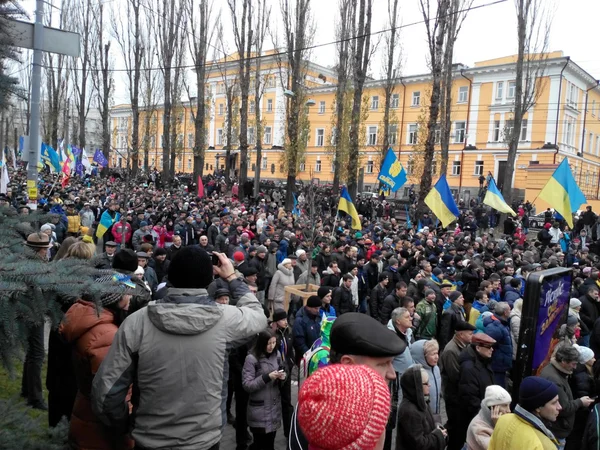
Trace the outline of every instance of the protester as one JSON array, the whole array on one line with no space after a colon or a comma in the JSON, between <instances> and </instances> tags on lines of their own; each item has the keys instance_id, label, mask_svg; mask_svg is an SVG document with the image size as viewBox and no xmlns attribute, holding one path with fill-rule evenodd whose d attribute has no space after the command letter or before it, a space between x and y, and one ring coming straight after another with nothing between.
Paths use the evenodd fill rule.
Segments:
<instances>
[{"instance_id":1,"label":"protester","mask_svg":"<svg viewBox=\"0 0 600 450\"><path fill-rule=\"evenodd\" d=\"M494 428L498 420L502 415L510 413L510 406L512 399L510 395L503 387L494 385L486 387L485 396L481 404L481 408L479 412L472 420L467 431L466 446L466 450L487 450L489 447Z\"/></svg>"},{"instance_id":2,"label":"protester","mask_svg":"<svg viewBox=\"0 0 600 450\"><path fill-rule=\"evenodd\" d=\"M414 362L421 365L428 375L429 385L428 405L433 416L437 423L441 423L441 388L442 390L440 370L438 366L439 354L439 345L435 339L430 340L419 340L410 346L410 351Z\"/></svg>"}]
</instances>

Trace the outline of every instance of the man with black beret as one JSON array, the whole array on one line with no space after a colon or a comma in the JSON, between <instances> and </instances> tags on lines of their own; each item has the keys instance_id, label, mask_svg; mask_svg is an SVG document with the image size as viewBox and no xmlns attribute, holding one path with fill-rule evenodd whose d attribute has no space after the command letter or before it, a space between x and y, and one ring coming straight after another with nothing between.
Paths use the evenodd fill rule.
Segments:
<instances>
[{"instance_id":1,"label":"man with black beret","mask_svg":"<svg viewBox=\"0 0 600 450\"><path fill-rule=\"evenodd\" d=\"M349 312L335 320L331 330L330 339L331 346L330 353L330 364L367 365L376 371L388 381L396 380L396 375L392 363L394 357L406 351L406 344L393 332L373 318L365 314ZM288 443L288 450L307 450L309 446L307 441L298 425L297 408L294 412ZM391 434L389 440L391 446ZM386 444L389 437L386 436Z\"/></svg>"}]
</instances>

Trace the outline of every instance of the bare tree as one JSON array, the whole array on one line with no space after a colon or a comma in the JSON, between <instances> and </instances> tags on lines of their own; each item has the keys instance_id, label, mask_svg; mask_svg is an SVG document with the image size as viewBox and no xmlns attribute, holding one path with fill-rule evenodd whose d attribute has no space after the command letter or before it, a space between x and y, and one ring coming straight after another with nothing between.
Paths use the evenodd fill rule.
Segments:
<instances>
[{"instance_id":1,"label":"bare tree","mask_svg":"<svg viewBox=\"0 0 600 450\"><path fill-rule=\"evenodd\" d=\"M175 175L175 161L178 156L180 159L184 149L184 143L183 134L179 133L185 120L185 110L181 100L185 77L184 71L185 57L185 44L186 42L185 35L187 31L185 27L181 26L175 31L178 33L178 39L172 44L175 46L174 59L174 64L172 68L173 78L171 85L171 94L170 96L172 104L171 125L171 150L169 170L170 174L170 179L173 179ZM182 23L187 23L187 18L183 7L180 13L185 16L182 19Z\"/></svg>"},{"instance_id":2,"label":"bare tree","mask_svg":"<svg viewBox=\"0 0 600 450\"><path fill-rule=\"evenodd\" d=\"M453 63L453 56L454 46L463 23L472 5L474 0L450 0L446 29L445 43L443 61L442 80L440 121L441 169L440 174L447 174L449 144L450 146L451 120L452 92L454 70Z\"/></svg>"},{"instance_id":3,"label":"bare tree","mask_svg":"<svg viewBox=\"0 0 600 450\"><path fill-rule=\"evenodd\" d=\"M354 65L353 82L354 89L352 111L352 123L350 133L350 151L348 164L349 168L348 181L348 191L352 198L356 197L358 186L358 167L360 159L360 149L359 136L362 114L362 100L363 91L369 65L373 52L371 43L372 0L359 0L359 4L357 12L357 20L355 46L353 50Z\"/></svg>"},{"instance_id":4,"label":"bare tree","mask_svg":"<svg viewBox=\"0 0 600 450\"><path fill-rule=\"evenodd\" d=\"M503 195L506 202L510 205L513 198L512 179L514 171L523 118L526 113L537 101L544 87L542 81L546 67L551 20L551 16L545 8L547 4L542 0L515 0L517 19L518 51L516 64L515 95L512 124L512 129L505 138L508 143L508 150L507 163L503 181Z\"/></svg>"},{"instance_id":5,"label":"bare tree","mask_svg":"<svg viewBox=\"0 0 600 450\"><path fill-rule=\"evenodd\" d=\"M143 45L141 29L143 25L141 13L142 0L125 0L125 5L120 3L118 9L114 8L111 17L111 25L112 33L121 51L122 58L125 66L132 116L131 148L132 174L135 178L138 171L138 163L140 143L139 133L140 129L140 93L142 61L144 57L145 49ZM124 5L125 11L121 10Z\"/></svg>"},{"instance_id":6,"label":"bare tree","mask_svg":"<svg viewBox=\"0 0 600 450\"><path fill-rule=\"evenodd\" d=\"M438 120L440 108L443 55L444 41L446 33L447 20L450 0L437 0L437 5L435 12L431 12L430 0L419 0L422 15L426 30L429 54L429 61L432 77L432 81L429 104L429 114L427 122L427 136L424 147L424 168L421 180L418 200L417 213L419 217L425 209L424 199L430 190L432 182L432 169L435 150L436 133L438 132ZM424 132L419 129L419 133Z\"/></svg>"}]
</instances>

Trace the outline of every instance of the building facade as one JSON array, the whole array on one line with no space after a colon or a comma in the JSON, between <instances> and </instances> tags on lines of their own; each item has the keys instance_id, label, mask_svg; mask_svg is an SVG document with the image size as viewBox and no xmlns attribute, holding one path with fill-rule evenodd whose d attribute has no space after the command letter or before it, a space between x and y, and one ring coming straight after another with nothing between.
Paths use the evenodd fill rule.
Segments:
<instances>
[{"instance_id":1,"label":"building facade","mask_svg":"<svg viewBox=\"0 0 600 450\"><path fill-rule=\"evenodd\" d=\"M553 52L545 57L543 73L537 80L537 94L533 105L524 117L512 184L522 198L533 200L558 163L568 156L575 178L588 199L599 199L600 163L600 91L597 80L561 52ZM456 195L466 200L478 194L480 176L493 175L501 186L504 175L508 151L505 137L511 128L515 91L515 55L476 63L471 68L456 64L452 89L451 130L447 175L449 183ZM249 177L253 178L257 162L261 167L261 179L285 180L284 155L286 112L286 95L281 82L288 74L280 72L275 56L264 55L261 71L266 80L264 94L258 109L251 93L249 112ZM336 82L334 71L309 62L305 83L308 88L306 108L310 126L306 151L299 166L298 179L305 181L312 179L326 184L333 180L333 143ZM399 192L400 196L406 195L409 185L419 185L422 169L421 139L424 134L431 83L431 74L399 77L390 99L391 115L389 142L409 174L406 189ZM236 64L232 61L210 71L207 82L209 114L207 125L208 147L205 158L205 173L225 168L227 115L226 86L235 82ZM364 91L364 124L361 130L362 149L359 167L363 167L365 189L375 189L383 149L384 83L378 80L367 80ZM184 102L178 111L177 134L178 154L175 167L177 172L191 172L193 168L194 127L190 102ZM110 163L117 167L126 167L131 133L131 111L128 105L119 105L112 110L113 148ZM149 165L160 169L162 165L162 113L160 105L153 120L155 127L149 134ZM262 160L256 162L254 119L259 108L263 131ZM441 150L438 145L434 166L434 183L438 176ZM237 141L234 137L232 154L237 155ZM239 165L239 155L233 157L234 166Z\"/></svg>"}]
</instances>

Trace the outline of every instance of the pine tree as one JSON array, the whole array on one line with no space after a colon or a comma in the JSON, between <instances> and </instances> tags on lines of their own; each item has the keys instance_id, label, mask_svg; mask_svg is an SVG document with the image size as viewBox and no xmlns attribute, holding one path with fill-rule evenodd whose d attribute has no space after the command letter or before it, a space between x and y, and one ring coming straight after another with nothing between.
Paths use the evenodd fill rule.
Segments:
<instances>
[{"instance_id":1,"label":"pine tree","mask_svg":"<svg viewBox=\"0 0 600 450\"><path fill-rule=\"evenodd\" d=\"M18 51L12 44L12 39L8 32L8 20L13 19L22 18L26 16L24 11L16 0L0 0L0 110L6 109L10 95L20 95L18 87L18 80L6 73L6 64L8 60L18 61L19 57Z\"/></svg>"}]
</instances>

